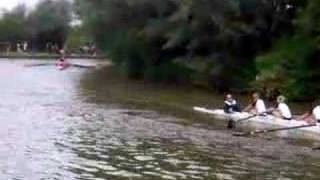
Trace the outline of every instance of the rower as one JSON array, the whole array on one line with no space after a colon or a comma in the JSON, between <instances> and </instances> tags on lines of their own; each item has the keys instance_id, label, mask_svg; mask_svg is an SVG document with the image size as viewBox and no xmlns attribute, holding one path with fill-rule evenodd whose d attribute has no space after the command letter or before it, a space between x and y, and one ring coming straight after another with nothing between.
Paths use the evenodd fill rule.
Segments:
<instances>
[{"instance_id":1,"label":"rower","mask_svg":"<svg viewBox=\"0 0 320 180\"><path fill-rule=\"evenodd\" d=\"M292 120L292 114L289 107L288 106L285 102L286 98L283 96L281 95L277 97L277 107L273 109L271 109L272 113L275 117L281 118L285 120Z\"/></svg>"},{"instance_id":2,"label":"rower","mask_svg":"<svg viewBox=\"0 0 320 180\"><path fill-rule=\"evenodd\" d=\"M229 93L229 95L228 93L225 97L224 105L224 109L225 113L241 112L241 110L240 106L237 102L232 96L233 95Z\"/></svg>"},{"instance_id":3,"label":"rower","mask_svg":"<svg viewBox=\"0 0 320 180\"><path fill-rule=\"evenodd\" d=\"M67 63L65 58L63 57L62 57L58 60L57 65L58 66L65 66Z\"/></svg>"},{"instance_id":4,"label":"rower","mask_svg":"<svg viewBox=\"0 0 320 180\"><path fill-rule=\"evenodd\" d=\"M244 111L248 112L252 114L265 116L266 114L266 107L264 101L260 98L260 94L257 92L256 92L252 94L252 102L246 107Z\"/></svg>"},{"instance_id":5,"label":"rower","mask_svg":"<svg viewBox=\"0 0 320 180\"><path fill-rule=\"evenodd\" d=\"M320 105L317 105L313 110L312 115L313 113L314 118L316 123L320 123Z\"/></svg>"},{"instance_id":6,"label":"rower","mask_svg":"<svg viewBox=\"0 0 320 180\"><path fill-rule=\"evenodd\" d=\"M300 118L301 119L309 123L320 123L320 100L319 100L312 102L312 107L310 111L302 115Z\"/></svg>"},{"instance_id":7,"label":"rower","mask_svg":"<svg viewBox=\"0 0 320 180\"><path fill-rule=\"evenodd\" d=\"M58 61L56 65L59 70L63 70L69 67L70 65L67 61L63 55Z\"/></svg>"}]
</instances>

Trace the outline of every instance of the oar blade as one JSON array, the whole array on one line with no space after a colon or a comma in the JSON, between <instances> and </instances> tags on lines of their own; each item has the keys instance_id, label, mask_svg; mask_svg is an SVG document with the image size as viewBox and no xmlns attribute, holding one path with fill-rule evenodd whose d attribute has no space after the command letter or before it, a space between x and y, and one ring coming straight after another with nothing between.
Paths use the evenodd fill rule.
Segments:
<instances>
[{"instance_id":1,"label":"oar blade","mask_svg":"<svg viewBox=\"0 0 320 180\"><path fill-rule=\"evenodd\" d=\"M227 127L229 128L227 129L234 129L235 127L235 121L231 119L229 119Z\"/></svg>"},{"instance_id":2,"label":"oar blade","mask_svg":"<svg viewBox=\"0 0 320 180\"><path fill-rule=\"evenodd\" d=\"M320 150L320 146L318 147L313 147L312 150Z\"/></svg>"},{"instance_id":3,"label":"oar blade","mask_svg":"<svg viewBox=\"0 0 320 180\"><path fill-rule=\"evenodd\" d=\"M269 133L283 131L287 130L298 129L303 128L316 126L315 124L311 124L309 125L305 125L289 127L281 128L272 129L258 130L249 132L235 133L234 132L233 136L249 136L253 135Z\"/></svg>"},{"instance_id":4,"label":"oar blade","mask_svg":"<svg viewBox=\"0 0 320 180\"><path fill-rule=\"evenodd\" d=\"M240 137L246 137L251 135L250 131L249 133L247 132L236 132L232 134L233 136Z\"/></svg>"}]
</instances>

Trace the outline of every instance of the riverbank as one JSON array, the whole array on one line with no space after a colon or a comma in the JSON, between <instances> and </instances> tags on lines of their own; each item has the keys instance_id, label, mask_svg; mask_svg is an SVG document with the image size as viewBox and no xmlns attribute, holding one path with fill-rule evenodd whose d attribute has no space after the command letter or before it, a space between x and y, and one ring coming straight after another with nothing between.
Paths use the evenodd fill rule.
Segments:
<instances>
[{"instance_id":1,"label":"riverbank","mask_svg":"<svg viewBox=\"0 0 320 180\"><path fill-rule=\"evenodd\" d=\"M201 106L213 109L223 107L223 95L211 90L202 89L191 86L182 86L171 84L162 84L141 80L131 80L113 70L114 67L109 67L90 73L82 79L81 86L84 93L92 92L94 94L87 99L95 103L104 102L122 105L135 108L153 110L166 114L172 115L189 121L185 123L209 123L211 124L222 123L213 121L209 116L203 115L193 112L192 107L195 106ZM307 110L308 106L304 103L289 103L295 115L296 114L300 114ZM248 96L236 95L243 107L248 103Z\"/></svg>"}]
</instances>

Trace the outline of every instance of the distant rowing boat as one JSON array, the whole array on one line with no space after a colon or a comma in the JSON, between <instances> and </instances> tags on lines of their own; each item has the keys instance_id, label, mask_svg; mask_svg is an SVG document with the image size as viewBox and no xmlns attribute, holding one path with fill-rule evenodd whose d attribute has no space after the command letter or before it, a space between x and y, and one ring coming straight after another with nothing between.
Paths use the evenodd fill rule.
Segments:
<instances>
[{"instance_id":1,"label":"distant rowing boat","mask_svg":"<svg viewBox=\"0 0 320 180\"><path fill-rule=\"evenodd\" d=\"M23 66L28 67L34 67L49 66L56 66L59 70L63 70L70 67L83 68L89 69L93 68L97 68L99 66L89 65L83 65L71 63L69 63L65 65L58 65L55 63L40 63L36 64L27 64Z\"/></svg>"},{"instance_id":2,"label":"distant rowing boat","mask_svg":"<svg viewBox=\"0 0 320 180\"><path fill-rule=\"evenodd\" d=\"M247 130L258 129L284 128L291 127L307 125L307 123L303 121L293 120L289 121L274 117L274 116L269 115L267 116L258 116L250 118L248 121L243 122L239 122L239 126ZM309 127L297 129L294 129L286 131L281 131L274 133L278 136L281 137L299 139L304 139L320 141L320 126L312 126L314 127ZM252 116L251 114L247 113L235 113L229 114L225 113L223 109L217 109L211 110L206 108L200 107L193 107L194 111L211 115L214 118L218 120L222 120L226 122L231 119L237 122L237 121L247 117Z\"/></svg>"},{"instance_id":3,"label":"distant rowing boat","mask_svg":"<svg viewBox=\"0 0 320 180\"><path fill-rule=\"evenodd\" d=\"M61 71L66 69L70 67L71 65L68 63L63 63L65 64L60 64L56 65L59 70L61 70Z\"/></svg>"}]
</instances>

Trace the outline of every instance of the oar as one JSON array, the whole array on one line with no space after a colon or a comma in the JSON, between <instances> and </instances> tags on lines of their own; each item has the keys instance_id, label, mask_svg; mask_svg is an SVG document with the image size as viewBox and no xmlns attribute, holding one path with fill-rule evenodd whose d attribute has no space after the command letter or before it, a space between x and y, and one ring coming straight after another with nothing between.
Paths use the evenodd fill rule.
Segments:
<instances>
[{"instance_id":1,"label":"oar","mask_svg":"<svg viewBox=\"0 0 320 180\"><path fill-rule=\"evenodd\" d=\"M305 125L289 127L282 128L270 129L262 130L258 130L247 132L238 133L234 133L233 136L248 136L258 134L262 134L266 133L282 131L289 130L304 128L309 127L317 126L317 124L308 124L310 125Z\"/></svg>"},{"instance_id":2,"label":"oar","mask_svg":"<svg viewBox=\"0 0 320 180\"><path fill-rule=\"evenodd\" d=\"M235 128L236 122L236 121L234 121L231 117L228 122L228 128L231 129ZM237 122L238 122L241 121L239 122L244 121L250 119L259 115L256 114L239 120Z\"/></svg>"},{"instance_id":3,"label":"oar","mask_svg":"<svg viewBox=\"0 0 320 180\"><path fill-rule=\"evenodd\" d=\"M86 65L73 64L69 64L72 66L78 68L96 68L96 66Z\"/></svg>"},{"instance_id":4,"label":"oar","mask_svg":"<svg viewBox=\"0 0 320 180\"><path fill-rule=\"evenodd\" d=\"M27 64L23 66L27 67L31 67L44 66L49 66L54 65L56 64L48 63L41 63L37 64Z\"/></svg>"},{"instance_id":5,"label":"oar","mask_svg":"<svg viewBox=\"0 0 320 180\"><path fill-rule=\"evenodd\" d=\"M245 121L257 116L259 116L270 112L272 110L270 110L257 114L255 114L251 116L241 119L240 119L236 121L234 121L231 117L228 122L228 126L226 126L230 129L231 129L235 128L236 124L237 123Z\"/></svg>"},{"instance_id":6,"label":"oar","mask_svg":"<svg viewBox=\"0 0 320 180\"><path fill-rule=\"evenodd\" d=\"M320 150L320 146L316 147L313 147L312 150Z\"/></svg>"}]
</instances>

